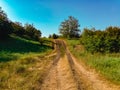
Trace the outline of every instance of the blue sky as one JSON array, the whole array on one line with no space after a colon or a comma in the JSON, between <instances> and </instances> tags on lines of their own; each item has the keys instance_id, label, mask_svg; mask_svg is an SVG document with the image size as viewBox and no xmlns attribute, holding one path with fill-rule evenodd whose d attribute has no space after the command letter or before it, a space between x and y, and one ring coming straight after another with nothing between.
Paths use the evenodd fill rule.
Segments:
<instances>
[{"instance_id":1,"label":"blue sky","mask_svg":"<svg viewBox=\"0 0 120 90\"><path fill-rule=\"evenodd\" d=\"M102 30L111 25L114 26L120 26L120 0L0 0L0 5L2 8L7 14L9 19L13 21L18 21L24 24L27 23L33 23L36 28L42 31L42 36L47 36L50 34L55 33L59 33L59 31L58 30L61 22L68 18L68 16L72 16L71 15L78 19L81 26L80 28L81 30L86 27L90 28L94 27L97 29L102 29Z\"/></svg>"}]
</instances>

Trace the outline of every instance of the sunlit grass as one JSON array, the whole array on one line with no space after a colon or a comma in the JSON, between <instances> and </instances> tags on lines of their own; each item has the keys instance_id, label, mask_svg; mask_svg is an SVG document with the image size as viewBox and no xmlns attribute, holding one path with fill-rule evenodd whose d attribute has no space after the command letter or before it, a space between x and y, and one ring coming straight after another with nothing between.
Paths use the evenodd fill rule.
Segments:
<instances>
[{"instance_id":1,"label":"sunlit grass","mask_svg":"<svg viewBox=\"0 0 120 90\"><path fill-rule=\"evenodd\" d=\"M54 56L47 58L46 56L50 54L52 50L52 47L49 45L48 45L50 42L44 45L40 45L40 43L35 41L29 40L24 39L19 37L14 36L10 36L12 37L5 41L0 41L0 90L35 90L40 89L40 86L43 80L44 76L48 69L50 64L54 57Z\"/></svg>"},{"instance_id":2,"label":"sunlit grass","mask_svg":"<svg viewBox=\"0 0 120 90\"><path fill-rule=\"evenodd\" d=\"M40 88L40 84L41 85L44 78L44 76L48 69L50 64L54 57L50 57L48 58L44 56L46 56L51 52L45 52L47 53L36 55L32 55L28 57L26 57L16 60L12 60L8 62L1 62L0 65L0 90L14 90L12 89L17 90L31 90L35 89Z\"/></svg>"},{"instance_id":3,"label":"sunlit grass","mask_svg":"<svg viewBox=\"0 0 120 90\"><path fill-rule=\"evenodd\" d=\"M103 76L108 80L114 83L119 84L120 84L120 69L119 71L120 67L120 53L104 54L99 53L91 54L86 51L82 45L79 45L81 44L77 42L80 40L67 40L68 45L70 50L75 56L76 57L80 60L81 60L87 65L92 68L95 68L98 73L102 74L102 76Z\"/></svg>"},{"instance_id":4,"label":"sunlit grass","mask_svg":"<svg viewBox=\"0 0 120 90\"><path fill-rule=\"evenodd\" d=\"M16 59L15 60L22 57L29 56L34 54L35 55L40 53L45 52L49 50L52 50L52 47L47 45L40 45L40 43L35 41L29 40L24 39L19 37L14 36L10 36L12 37L5 41L0 41L0 62L4 62L7 61L12 60Z\"/></svg>"}]
</instances>

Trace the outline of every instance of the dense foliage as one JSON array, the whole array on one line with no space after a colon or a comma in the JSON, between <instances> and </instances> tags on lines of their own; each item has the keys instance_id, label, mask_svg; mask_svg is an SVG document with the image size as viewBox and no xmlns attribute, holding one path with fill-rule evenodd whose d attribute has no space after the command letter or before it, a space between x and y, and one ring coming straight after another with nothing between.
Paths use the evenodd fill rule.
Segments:
<instances>
[{"instance_id":1,"label":"dense foliage","mask_svg":"<svg viewBox=\"0 0 120 90\"><path fill-rule=\"evenodd\" d=\"M11 23L8 19L6 14L5 13L1 8L0 6L0 39L4 39L4 38L8 37L8 36L11 32L12 26L11 28Z\"/></svg>"},{"instance_id":2,"label":"dense foliage","mask_svg":"<svg viewBox=\"0 0 120 90\"><path fill-rule=\"evenodd\" d=\"M39 41L40 36L41 38L41 34L40 30L38 30L32 25L34 24L30 25L32 24L25 24L24 28L25 30L25 35L29 37L27 38L33 39Z\"/></svg>"},{"instance_id":3,"label":"dense foliage","mask_svg":"<svg viewBox=\"0 0 120 90\"><path fill-rule=\"evenodd\" d=\"M115 52L120 52L120 28L118 27L113 27L111 26L107 28L103 31L101 30L95 30L95 28L89 29L85 28L82 34L82 36L81 40L87 50L93 53L96 52L103 52L101 53L106 52L112 53Z\"/></svg>"},{"instance_id":4,"label":"dense foliage","mask_svg":"<svg viewBox=\"0 0 120 90\"><path fill-rule=\"evenodd\" d=\"M62 23L61 21L60 30L59 28L60 35L61 33L64 37L71 38L79 37L79 31L80 33L79 27L80 27L79 23L77 19L71 16L70 15L68 19L63 21Z\"/></svg>"},{"instance_id":5,"label":"dense foliage","mask_svg":"<svg viewBox=\"0 0 120 90\"><path fill-rule=\"evenodd\" d=\"M41 36L41 31L36 29L33 25L34 24L25 24L23 27L21 23L17 22L13 22L8 19L6 14L1 8L0 6L0 39L2 39L2 40L7 38L10 34L15 34L15 35L29 39L37 40L38 41Z\"/></svg>"}]
</instances>

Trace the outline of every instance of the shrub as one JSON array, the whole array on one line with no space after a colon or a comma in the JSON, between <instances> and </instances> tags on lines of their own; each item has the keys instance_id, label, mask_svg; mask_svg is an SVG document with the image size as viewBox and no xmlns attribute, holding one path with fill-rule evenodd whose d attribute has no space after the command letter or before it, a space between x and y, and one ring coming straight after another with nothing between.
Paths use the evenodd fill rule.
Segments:
<instances>
[{"instance_id":1,"label":"shrub","mask_svg":"<svg viewBox=\"0 0 120 90\"><path fill-rule=\"evenodd\" d=\"M88 49L88 51L93 53L96 52L103 52L101 53L106 52L111 52L109 53L116 52L120 52L120 28L118 27L107 27L109 28L105 28L107 29L103 31L100 30L90 29L85 28L83 34L82 32L82 36L81 40L82 38L82 43L83 43L87 51Z\"/></svg>"}]
</instances>

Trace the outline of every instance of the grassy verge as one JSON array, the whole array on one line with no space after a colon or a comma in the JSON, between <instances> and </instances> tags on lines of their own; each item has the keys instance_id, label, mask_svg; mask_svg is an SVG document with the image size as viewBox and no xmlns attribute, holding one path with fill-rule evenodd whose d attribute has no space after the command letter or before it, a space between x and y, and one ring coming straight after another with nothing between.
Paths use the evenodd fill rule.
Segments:
<instances>
[{"instance_id":1,"label":"grassy verge","mask_svg":"<svg viewBox=\"0 0 120 90\"><path fill-rule=\"evenodd\" d=\"M68 44L70 51L80 60L81 60L87 65L91 67L96 69L96 71L98 71L103 76L110 81L117 84L120 84L120 68L119 70L120 66L120 55L119 53L115 54L117 53L111 54L103 54L97 53L93 55L85 51L84 47L81 45L80 46L80 41L78 40L66 40Z\"/></svg>"},{"instance_id":2,"label":"grassy verge","mask_svg":"<svg viewBox=\"0 0 120 90\"><path fill-rule=\"evenodd\" d=\"M52 61L54 57L55 56L50 57L46 57L52 50L50 46L44 45L40 45L39 42L32 41L30 40L26 40L22 38L12 36L9 40L5 41L0 41L0 90L35 90L40 89L40 86L44 77L44 76L48 69L50 64Z\"/></svg>"}]
</instances>

